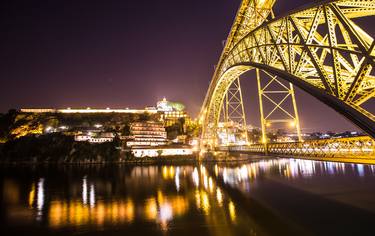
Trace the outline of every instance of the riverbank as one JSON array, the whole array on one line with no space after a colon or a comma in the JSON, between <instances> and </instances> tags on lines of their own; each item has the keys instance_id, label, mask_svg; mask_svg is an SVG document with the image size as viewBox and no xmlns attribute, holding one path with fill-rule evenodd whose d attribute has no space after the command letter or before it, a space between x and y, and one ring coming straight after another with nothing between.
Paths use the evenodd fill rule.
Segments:
<instances>
[{"instance_id":1,"label":"riverbank","mask_svg":"<svg viewBox=\"0 0 375 236\"><path fill-rule=\"evenodd\" d=\"M73 164L83 165L98 164L119 164L123 163L134 164L164 164L185 163L208 162L243 162L253 160L257 157L246 155L230 155L223 153L207 153L201 157L198 153L182 155L162 155L151 157L147 156L141 157L135 157L129 149L123 149L121 141L107 142L109 143L94 144L86 142L77 142L71 137L58 134L51 134L40 136L29 136L10 141L4 144L0 144L0 163L7 164Z\"/></svg>"},{"instance_id":2,"label":"riverbank","mask_svg":"<svg viewBox=\"0 0 375 236\"><path fill-rule=\"evenodd\" d=\"M91 144L87 142L75 142L73 138L71 137L58 134L49 134L51 135L35 136L29 136L9 141L6 143L0 146L0 162L5 163L73 163L112 162L118 161L120 156L120 152L118 148L119 144L118 142L114 142L98 144Z\"/></svg>"},{"instance_id":3,"label":"riverbank","mask_svg":"<svg viewBox=\"0 0 375 236\"><path fill-rule=\"evenodd\" d=\"M83 165L109 165L116 164L114 165L129 164L139 165L148 164L194 164L200 162L196 156L177 156L175 157L149 157L137 158L133 157L122 160L112 161L85 161L63 162L57 162L45 161L41 162L35 161L0 161L0 165L67 165L65 166L74 165L78 165L76 166Z\"/></svg>"}]
</instances>

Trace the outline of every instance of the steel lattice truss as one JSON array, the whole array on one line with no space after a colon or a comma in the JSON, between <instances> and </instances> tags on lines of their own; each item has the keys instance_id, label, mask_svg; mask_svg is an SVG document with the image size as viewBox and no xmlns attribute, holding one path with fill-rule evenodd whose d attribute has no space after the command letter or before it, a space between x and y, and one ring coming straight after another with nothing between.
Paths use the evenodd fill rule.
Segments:
<instances>
[{"instance_id":1,"label":"steel lattice truss","mask_svg":"<svg viewBox=\"0 0 375 236\"><path fill-rule=\"evenodd\" d=\"M225 122L233 122L237 123L242 126L246 127L246 121L244 109L243 102L241 87L239 78L237 78L228 89L225 99L226 100L223 109L226 113L224 119Z\"/></svg>"},{"instance_id":2,"label":"steel lattice truss","mask_svg":"<svg viewBox=\"0 0 375 236\"><path fill-rule=\"evenodd\" d=\"M272 123L287 123L295 128L299 141L302 141L300 125L295 96L293 84L289 83L282 82L277 76L272 75L265 71L263 76L260 75L260 71L258 68L256 72L257 75L258 89L260 105L260 111L262 130L262 143L267 143L266 131L268 126L271 126ZM272 109L266 110L264 104L266 102L270 103ZM287 102L292 103L292 107L288 109L285 105ZM267 83L262 84L262 80ZM277 115L278 111L280 113ZM275 85L277 86L275 89Z\"/></svg>"},{"instance_id":3,"label":"steel lattice truss","mask_svg":"<svg viewBox=\"0 0 375 236\"><path fill-rule=\"evenodd\" d=\"M368 163L375 163L375 141L368 137L356 137L354 138L326 139L322 140L312 140L303 142L291 143L276 143L268 144L265 146L259 144L255 145L231 147L221 147L220 150L239 152L258 153L266 153L271 155L284 156L294 156L310 158L336 158L340 158L341 161L363 162Z\"/></svg>"},{"instance_id":4,"label":"steel lattice truss","mask_svg":"<svg viewBox=\"0 0 375 236\"><path fill-rule=\"evenodd\" d=\"M217 124L223 97L233 80L248 70L258 68L283 78L309 93L336 110L372 136L375 137L375 116L370 111L365 109L363 104L368 103L375 97L375 78L373 70L375 55L373 36L358 24L365 21L373 23L375 12L375 0L320 1L301 10L292 12L288 15L270 20L269 18L274 1L249 1L243 1L233 27L213 78L201 112L201 118L204 124L203 139L210 139L215 134L209 129ZM255 5L261 12L255 10L249 6L249 2L262 2L266 8ZM246 23L242 26L242 22L249 22L251 14L256 21L253 25Z\"/></svg>"},{"instance_id":5,"label":"steel lattice truss","mask_svg":"<svg viewBox=\"0 0 375 236\"><path fill-rule=\"evenodd\" d=\"M221 109L222 113L222 122L224 125L225 132L227 136L227 142L229 142L228 137L230 132L229 130L235 127L239 128L241 133L244 135L244 139L248 144L248 138L247 129L246 118L243 101L243 97L241 87L240 78L237 78L231 85L228 89L225 96L225 100Z\"/></svg>"}]
</instances>

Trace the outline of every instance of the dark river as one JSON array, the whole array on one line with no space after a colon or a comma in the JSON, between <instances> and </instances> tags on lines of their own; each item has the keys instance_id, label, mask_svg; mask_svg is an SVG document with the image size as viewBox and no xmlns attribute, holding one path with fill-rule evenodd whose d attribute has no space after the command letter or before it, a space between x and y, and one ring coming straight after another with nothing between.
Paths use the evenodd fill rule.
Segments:
<instances>
[{"instance_id":1,"label":"dark river","mask_svg":"<svg viewBox=\"0 0 375 236\"><path fill-rule=\"evenodd\" d=\"M70 166L48 167L42 166L28 167L0 167L0 225L1 235L123 235L220 235L224 236L241 235L375 235L375 166L288 159L265 159L243 164L162 165L130 166L94 166L76 167Z\"/></svg>"}]
</instances>

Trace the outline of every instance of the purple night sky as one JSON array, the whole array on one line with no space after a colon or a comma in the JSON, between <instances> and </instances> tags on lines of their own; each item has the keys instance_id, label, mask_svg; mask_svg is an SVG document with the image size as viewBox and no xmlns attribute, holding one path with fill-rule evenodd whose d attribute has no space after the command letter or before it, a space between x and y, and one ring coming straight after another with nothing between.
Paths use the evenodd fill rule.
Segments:
<instances>
[{"instance_id":1,"label":"purple night sky","mask_svg":"<svg viewBox=\"0 0 375 236\"><path fill-rule=\"evenodd\" d=\"M1 89L0 112L5 112L10 108L33 107L103 107L122 108L129 107L142 108L149 105L153 105L164 96L173 101L181 101L187 105L189 112L194 118L198 113L222 49L222 42L226 38L241 0L196 0L190 1L160 0L156 1L144 0L57 0L51 1L31 0L6 0L0 3L1 18L0 71ZM301 91L297 91L297 101L299 105L302 127L312 130L346 130L356 129L332 110ZM250 123L258 125L257 97L254 77L243 75L247 111ZM285 1L279 0L276 7L276 12L283 12L310 1L305 0Z\"/></svg>"}]
</instances>

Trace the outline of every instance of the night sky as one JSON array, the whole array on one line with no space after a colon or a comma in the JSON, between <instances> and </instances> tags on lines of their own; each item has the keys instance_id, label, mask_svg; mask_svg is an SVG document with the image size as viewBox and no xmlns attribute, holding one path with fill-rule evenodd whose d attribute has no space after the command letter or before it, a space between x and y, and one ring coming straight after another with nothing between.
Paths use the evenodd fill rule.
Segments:
<instances>
[{"instance_id":1,"label":"night sky","mask_svg":"<svg viewBox=\"0 0 375 236\"><path fill-rule=\"evenodd\" d=\"M173 101L180 101L186 104L191 115L195 118L201 106L216 64L222 49L222 42L226 38L241 0L192 0L188 1L162 0L73 0L33 1L5 0L0 3L0 26L1 30L0 49L0 77L1 87L0 112L4 112L11 108L32 107L102 107L123 108L128 107L141 108L154 104L164 96ZM302 127L308 130L341 130L354 129L349 123L330 109L301 91L297 91L297 97L300 108ZM243 75L247 112L251 124L258 125L257 94L253 93L255 86L254 77ZM275 11L282 12L308 2L307 0L285 1L280 0Z\"/></svg>"}]
</instances>

